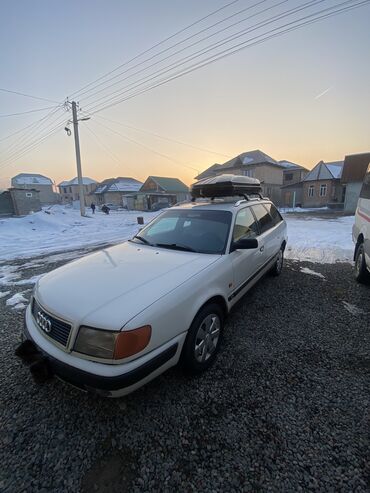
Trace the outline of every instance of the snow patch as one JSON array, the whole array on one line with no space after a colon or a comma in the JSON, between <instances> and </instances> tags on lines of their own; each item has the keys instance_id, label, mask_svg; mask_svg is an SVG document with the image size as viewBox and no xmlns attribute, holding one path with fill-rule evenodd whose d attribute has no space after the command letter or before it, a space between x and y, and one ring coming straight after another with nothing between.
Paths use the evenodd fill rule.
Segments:
<instances>
[{"instance_id":1,"label":"snow patch","mask_svg":"<svg viewBox=\"0 0 370 493\"><path fill-rule=\"evenodd\" d=\"M305 267L301 267L303 268L300 268L300 272L302 272L302 273L318 277L324 279L326 278L320 273Z\"/></svg>"},{"instance_id":2,"label":"snow patch","mask_svg":"<svg viewBox=\"0 0 370 493\"><path fill-rule=\"evenodd\" d=\"M354 221L354 216L340 217L330 219L323 217L318 218L302 216L295 217L288 215L284 215L288 228L288 243L285 253L285 257L292 260L307 261L318 263L352 262L353 255L352 228Z\"/></svg>"},{"instance_id":3,"label":"snow patch","mask_svg":"<svg viewBox=\"0 0 370 493\"><path fill-rule=\"evenodd\" d=\"M89 246L123 242L136 234L140 227L135 219L139 216L143 217L145 224L161 212L122 211L107 215L98 211L91 217L80 217L79 210L59 205L49 209L47 214L43 210L32 215L19 218L5 218L0 221L0 258L5 259L26 258L56 252L64 252L82 248Z\"/></svg>"},{"instance_id":4,"label":"snow patch","mask_svg":"<svg viewBox=\"0 0 370 493\"><path fill-rule=\"evenodd\" d=\"M12 309L15 310L21 310L26 308L27 306L27 305L23 303L19 303L15 305L15 307L14 305Z\"/></svg>"},{"instance_id":5,"label":"snow patch","mask_svg":"<svg viewBox=\"0 0 370 493\"><path fill-rule=\"evenodd\" d=\"M3 298L10 294L11 291L7 291L3 292L0 291L0 298Z\"/></svg>"},{"instance_id":6,"label":"snow patch","mask_svg":"<svg viewBox=\"0 0 370 493\"><path fill-rule=\"evenodd\" d=\"M347 311L353 315L358 316L366 314L367 312L360 308L359 308L355 305L349 303L345 301L342 301L344 307Z\"/></svg>"},{"instance_id":7,"label":"snow patch","mask_svg":"<svg viewBox=\"0 0 370 493\"><path fill-rule=\"evenodd\" d=\"M0 286L12 285L16 279L19 279L20 275L21 274L17 272L19 266L4 265L0 267Z\"/></svg>"},{"instance_id":8,"label":"snow patch","mask_svg":"<svg viewBox=\"0 0 370 493\"><path fill-rule=\"evenodd\" d=\"M42 273L41 275L36 275L31 278L27 279L23 279L19 281L12 283L16 285L21 285L34 284L42 277Z\"/></svg>"},{"instance_id":9,"label":"snow patch","mask_svg":"<svg viewBox=\"0 0 370 493\"><path fill-rule=\"evenodd\" d=\"M16 306L17 304L24 303L28 303L28 300L24 297L22 292L18 293L17 293L7 300L6 303L7 306Z\"/></svg>"}]
</instances>

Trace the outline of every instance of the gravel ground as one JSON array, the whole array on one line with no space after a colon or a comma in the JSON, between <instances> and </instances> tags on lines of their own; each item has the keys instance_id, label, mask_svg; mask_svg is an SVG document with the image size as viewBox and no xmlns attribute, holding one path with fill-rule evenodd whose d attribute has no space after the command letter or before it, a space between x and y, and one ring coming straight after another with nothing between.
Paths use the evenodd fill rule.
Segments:
<instances>
[{"instance_id":1,"label":"gravel ground","mask_svg":"<svg viewBox=\"0 0 370 493\"><path fill-rule=\"evenodd\" d=\"M195 379L184 377L178 369L173 369L130 396L116 400L108 400L84 394L56 380L40 387L34 384L27 369L13 355L21 334L23 312L13 310L0 298L1 342L0 374L1 414L0 490L7 492L77 492L131 492L154 491L168 492L269 491L349 491L364 492L370 490L369 443L370 375L370 287L357 285L352 278L352 267L347 264L325 265L289 262L280 278L265 277L239 304L228 319L223 346L216 364L208 373ZM38 267L25 270L22 274L28 278L46 269L42 258ZM321 273L326 279L300 272L302 266ZM48 270L63 262L47 264Z\"/></svg>"}]
</instances>

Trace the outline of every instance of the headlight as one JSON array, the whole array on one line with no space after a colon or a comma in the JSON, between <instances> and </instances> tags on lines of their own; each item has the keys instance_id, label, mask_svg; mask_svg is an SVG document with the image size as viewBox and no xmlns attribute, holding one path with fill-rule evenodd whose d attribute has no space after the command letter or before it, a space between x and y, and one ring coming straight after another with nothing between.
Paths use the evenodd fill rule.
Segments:
<instances>
[{"instance_id":1,"label":"headlight","mask_svg":"<svg viewBox=\"0 0 370 493\"><path fill-rule=\"evenodd\" d=\"M143 350L149 343L151 336L151 326L147 325L130 331L117 332L95 329L89 327L81 326L75 343L74 350L81 353L99 358L110 359L122 359L133 355Z\"/></svg>"}]
</instances>

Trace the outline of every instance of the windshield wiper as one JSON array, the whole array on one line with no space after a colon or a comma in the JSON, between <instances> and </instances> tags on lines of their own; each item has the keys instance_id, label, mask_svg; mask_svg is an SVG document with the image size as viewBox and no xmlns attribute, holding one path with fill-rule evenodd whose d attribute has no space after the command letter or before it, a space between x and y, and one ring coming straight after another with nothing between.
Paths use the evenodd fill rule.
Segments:
<instances>
[{"instance_id":1,"label":"windshield wiper","mask_svg":"<svg viewBox=\"0 0 370 493\"><path fill-rule=\"evenodd\" d=\"M159 247L166 248L176 250L186 251L198 253L197 251L190 247L184 245L174 244L176 243L171 244L159 243L154 246Z\"/></svg>"},{"instance_id":2,"label":"windshield wiper","mask_svg":"<svg viewBox=\"0 0 370 493\"><path fill-rule=\"evenodd\" d=\"M132 238L140 240L143 243L150 246L155 246L143 237L138 235L136 235Z\"/></svg>"}]
</instances>

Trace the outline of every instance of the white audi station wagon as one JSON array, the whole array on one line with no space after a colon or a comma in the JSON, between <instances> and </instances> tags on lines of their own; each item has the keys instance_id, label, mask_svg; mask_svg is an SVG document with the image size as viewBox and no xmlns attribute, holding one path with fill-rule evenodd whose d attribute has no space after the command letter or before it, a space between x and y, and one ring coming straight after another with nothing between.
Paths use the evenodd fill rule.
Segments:
<instances>
[{"instance_id":1,"label":"white audi station wagon","mask_svg":"<svg viewBox=\"0 0 370 493\"><path fill-rule=\"evenodd\" d=\"M128 394L180 362L188 372L199 373L210 367L218 352L225 320L232 306L267 272L277 275L282 271L284 250L287 242L287 229L285 221L270 200L255 192L260 189L258 180L230 175L224 175L207 181L203 188L196 184L193 189L194 197L207 197L173 207L160 214L129 241L94 253L63 266L43 276L37 283L25 316L25 340L15 353L29 363L32 374L39 381L55 375L81 389L112 397ZM227 194L240 196L222 197Z\"/></svg>"}]
</instances>

